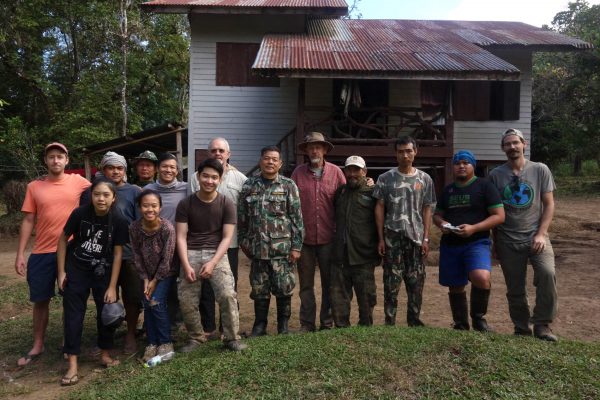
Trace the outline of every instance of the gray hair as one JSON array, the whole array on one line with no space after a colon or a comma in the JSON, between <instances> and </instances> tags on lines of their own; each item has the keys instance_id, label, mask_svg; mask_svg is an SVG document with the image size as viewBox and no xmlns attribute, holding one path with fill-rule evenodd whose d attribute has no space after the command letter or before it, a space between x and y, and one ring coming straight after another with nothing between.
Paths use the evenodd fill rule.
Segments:
<instances>
[{"instance_id":1,"label":"gray hair","mask_svg":"<svg viewBox=\"0 0 600 400\"><path fill-rule=\"evenodd\" d=\"M228 142L225 138L219 137L215 137L217 138L214 138L209 141L208 147L209 151L215 141L222 141L225 145L226 150L229 152L230 152L230 147Z\"/></svg>"}]
</instances>

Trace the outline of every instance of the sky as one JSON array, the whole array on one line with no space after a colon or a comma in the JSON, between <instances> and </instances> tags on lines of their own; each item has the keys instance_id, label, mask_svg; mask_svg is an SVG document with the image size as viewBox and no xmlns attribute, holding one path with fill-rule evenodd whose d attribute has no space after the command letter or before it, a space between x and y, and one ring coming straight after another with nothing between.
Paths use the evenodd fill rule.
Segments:
<instances>
[{"instance_id":1,"label":"sky","mask_svg":"<svg viewBox=\"0 0 600 400\"><path fill-rule=\"evenodd\" d=\"M539 27L545 24L550 25L554 17L558 12L567 10L569 0L420 0L416 1L402 0L361 0L358 6L364 19L439 19L462 20L518 21ZM600 4L600 0L588 0L589 5ZM352 0L346 0L348 4Z\"/></svg>"}]
</instances>

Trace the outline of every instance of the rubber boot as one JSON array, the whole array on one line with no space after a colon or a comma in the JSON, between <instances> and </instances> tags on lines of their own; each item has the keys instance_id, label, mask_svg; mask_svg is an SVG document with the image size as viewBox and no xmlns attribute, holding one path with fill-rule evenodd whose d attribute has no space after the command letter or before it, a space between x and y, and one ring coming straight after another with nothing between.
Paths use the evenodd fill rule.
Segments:
<instances>
[{"instance_id":1,"label":"rubber boot","mask_svg":"<svg viewBox=\"0 0 600 400\"><path fill-rule=\"evenodd\" d=\"M275 300L277 300L277 328L278 334L289 334L288 327L288 322L291 316L291 297L279 297Z\"/></svg>"},{"instance_id":2,"label":"rubber boot","mask_svg":"<svg viewBox=\"0 0 600 400\"><path fill-rule=\"evenodd\" d=\"M458 330L469 330L470 328L468 318L468 311L467 296L465 291L457 293L449 292L449 300L452 313L453 321L453 329Z\"/></svg>"},{"instance_id":3,"label":"rubber boot","mask_svg":"<svg viewBox=\"0 0 600 400\"><path fill-rule=\"evenodd\" d=\"M487 312L490 293L492 289L484 289L478 288L472 285L471 288L471 311L470 315L471 315L473 329L482 332L493 332L493 330L489 327L485 318L484 317Z\"/></svg>"},{"instance_id":4,"label":"rubber boot","mask_svg":"<svg viewBox=\"0 0 600 400\"><path fill-rule=\"evenodd\" d=\"M269 307L270 303L270 298L268 299L260 299L254 300L255 317L255 321L252 329L251 336L253 337L262 336L266 335L266 332L268 320Z\"/></svg>"},{"instance_id":5,"label":"rubber boot","mask_svg":"<svg viewBox=\"0 0 600 400\"><path fill-rule=\"evenodd\" d=\"M396 299L396 302L385 302L384 307L385 321L385 325L391 326L395 325L396 319L397 301Z\"/></svg>"}]
</instances>

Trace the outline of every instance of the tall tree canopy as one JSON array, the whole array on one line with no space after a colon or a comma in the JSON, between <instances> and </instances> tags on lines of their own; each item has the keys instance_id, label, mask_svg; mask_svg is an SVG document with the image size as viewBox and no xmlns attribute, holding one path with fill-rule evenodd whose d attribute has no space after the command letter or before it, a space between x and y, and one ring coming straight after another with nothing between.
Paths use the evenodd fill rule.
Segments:
<instances>
[{"instance_id":1,"label":"tall tree canopy","mask_svg":"<svg viewBox=\"0 0 600 400\"><path fill-rule=\"evenodd\" d=\"M533 121L534 138L532 151L535 157L551 164L563 161L572 161L575 174L581 172L581 162L585 159L595 159L600 162L600 5L590 6L585 0L569 3L568 9L557 14L552 23L553 29L592 43L595 48L591 51L567 53L538 54L534 61Z\"/></svg>"},{"instance_id":2,"label":"tall tree canopy","mask_svg":"<svg viewBox=\"0 0 600 400\"><path fill-rule=\"evenodd\" d=\"M44 144L52 140L60 140L69 146L76 147L116 137L122 133L123 120L121 92L126 87L126 132L131 133L174 120L185 124L187 117L189 62L189 30L186 17L181 15L154 15L141 12L138 3L130 0L109 1L95 0L84 1L66 0L17 0L0 3L0 99L4 100L0 112L0 170L5 172L12 166L31 166L39 163L38 157ZM27 175L34 175L35 171L28 167Z\"/></svg>"}]
</instances>

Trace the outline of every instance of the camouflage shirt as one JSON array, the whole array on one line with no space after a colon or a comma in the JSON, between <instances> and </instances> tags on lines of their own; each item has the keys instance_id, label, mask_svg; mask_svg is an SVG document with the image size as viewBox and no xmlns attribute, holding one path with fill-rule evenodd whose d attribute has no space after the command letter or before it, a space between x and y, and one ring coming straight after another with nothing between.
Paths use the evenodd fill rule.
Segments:
<instances>
[{"instance_id":1,"label":"camouflage shirt","mask_svg":"<svg viewBox=\"0 0 600 400\"><path fill-rule=\"evenodd\" d=\"M266 260L276 258L284 258L289 256L291 250L300 251L302 247L304 232L299 193L297 186L291 179L278 175L272 183L265 185L261 176L250 177L244 184L240 194L238 206L238 238L240 246L251 253L254 259Z\"/></svg>"},{"instance_id":2,"label":"camouflage shirt","mask_svg":"<svg viewBox=\"0 0 600 400\"><path fill-rule=\"evenodd\" d=\"M422 244L424 229L422 211L424 207L429 206L433 209L436 202L433 181L427 173L417 169L414 175L408 175L400 173L398 168L394 168L379 176L373 194L374 198L385 201L385 212L384 227L389 230L400 233L419 245Z\"/></svg>"}]
</instances>

